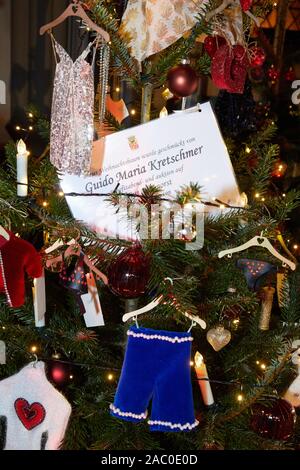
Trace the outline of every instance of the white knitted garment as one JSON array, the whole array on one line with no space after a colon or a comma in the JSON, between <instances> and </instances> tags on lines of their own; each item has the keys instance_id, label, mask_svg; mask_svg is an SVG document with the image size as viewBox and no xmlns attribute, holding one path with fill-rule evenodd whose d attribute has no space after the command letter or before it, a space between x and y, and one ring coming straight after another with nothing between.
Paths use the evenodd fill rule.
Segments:
<instances>
[{"instance_id":1,"label":"white knitted garment","mask_svg":"<svg viewBox=\"0 0 300 470\"><path fill-rule=\"evenodd\" d=\"M61 393L56 390L48 380L45 374L45 366L44 362L32 362L26 366L18 373L6 379L0 381L0 449L9 450L55 450L59 448L63 439L71 412L71 406Z\"/></svg>"}]
</instances>

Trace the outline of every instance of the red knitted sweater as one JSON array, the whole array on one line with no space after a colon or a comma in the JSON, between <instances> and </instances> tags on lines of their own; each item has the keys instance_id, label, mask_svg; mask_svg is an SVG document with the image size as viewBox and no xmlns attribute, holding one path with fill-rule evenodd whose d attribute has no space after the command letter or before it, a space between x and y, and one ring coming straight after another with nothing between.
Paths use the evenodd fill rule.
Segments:
<instances>
[{"instance_id":1,"label":"red knitted sweater","mask_svg":"<svg viewBox=\"0 0 300 470\"><path fill-rule=\"evenodd\" d=\"M12 307L18 307L23 305L25 301L25 273L32 278L37 278L43 276L43 271L41 257L32 245L28 242L15 236L12 232L8 232L10 236L10 241L5 241L0 235L0 292L5 292L8 304Z\"/></svg>"}]
</instances>

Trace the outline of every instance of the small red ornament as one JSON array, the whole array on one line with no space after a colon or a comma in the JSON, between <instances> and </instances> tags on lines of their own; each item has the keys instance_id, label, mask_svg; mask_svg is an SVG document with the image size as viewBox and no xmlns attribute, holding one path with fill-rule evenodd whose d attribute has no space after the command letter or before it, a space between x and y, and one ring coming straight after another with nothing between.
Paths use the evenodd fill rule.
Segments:
<instances>
[{"instance_id":1,"label":"small red ornament","mask_svg":"<svg viewBox=\"0 0 300 470\"><path fill-rule=\"evenodd\" d=\"M245 81L246 80L248 65L249 64L246 50L243 46L239 45L231 47L226 44L220 47L215 54L212 61L211 71L212 79L216 86L221 89L224 89L231 93L243 93Z\"/></svg>"},{"instance_id":2,"label":"small red ornament","mask_svg":"<svg viewBox=\"0 0 300 470\"><path fill-rule=\"evenodd\" d=\"M267 71L267 75L270 81L275 82L278 80L279 76L279 72L275 67L273 64Z\"/></svg>"},{"instance_id":3,"label":"small red ornament","mask_svg":"<svg viewBox=\"0 0 300 470\"><path fill-rule=\"evenodd\" d=\"M277 160L275 163L274 167L271 174L273 178L281 178L284 176L287 169L287 163L283 162L285 161Z\"/></svg>"},{"instance_id":4,"label":"small red ornament","mask_svg":"<svg viewBox=\"0 0 300 470\"><path fill-rule=\"evenodd\" d=\"M70 375L72 371L72 367L71 364L67 364L59 361L52 360L48 362L47 366L49 378L53 383L55 383L58 388L63 387L68 383L70 382Z\"/></svg>"},{"instance_id":5,"label":"small red ornament","mask_svg":"<svg viewBox=\"0 0 300 470\"><path fill-rule=\"evenodd\" d=\"M190 65L186 64L180 64L170 70L167 76L168 82L168 87L173 94L179 97L186 97L191 95L197 90L199 79L194 69Z\"/></svg>"},{"instance_id":6,"label":"small red ornament","mask_svg":"<svg viewBox=\"0 0 300 470\"><path fill-rule=\"evenodd\" d=\"M279 398L273 398L270 405L265 405L257 403L252 407L252 415L250 425L254 432L265 438L275 440L287 440L293 433L296 420L296 415L294 407L290 403L283 399Z\"/></svg>"},{"instance_id":7,"label":"small red ornament","mask_svg":"<svg viewBox=\"0 0 300 470\"><path fill-rule=\"evenodd\" d=\"M248 11L250 8L252 4L252 0L240 0L240 3L243 11Z\"/></svg>"},{"instance_id":8,"label":"small red ornament","mask_svg":"<svg viewBox=\"0 0 300 470\"><path fill-rule=\"evenodd\" d=\"M260 47L251 47L250 49L249 47L250 63L250 67L261 67L264 63L266 59L266 55L264 50Z\"/></svg>"},{"instance_id":9,"label":"small red ornament","mask_svg":"<svg viewBox=\"0 0 300 470\"><path fill-rule=\"evenodd\" d=\"M146 256L140 245L137 244L127 249L110 265L108 274L109 282L109 286L114 293L124 298L136 298L144 294L149 281L150 271L150 260L149 256Z\"/></svg>"},{"instance_id":10,"label":"small red ornament","mask_svg":"<svg viewBox=\"0 0 300 470\"><path fill-rule=\"evenodd\" d=\"M204 41L204 48L205 50L211 58L212 58L219 47L226 44L226 39L221 36L206 36L205 40Z\"/></svg>"},{"instance_id":11,"label":"small red ornament","mask_svg":"<svg viewBox=\"0 0 300 470\"><path fill-rule=\"evenodd\" d=\"M288 81L294 81L296 79L296 75L294 70L291 66L288 71L287 71L285 75L285 79Z\"/></svg>"}]
</instances>

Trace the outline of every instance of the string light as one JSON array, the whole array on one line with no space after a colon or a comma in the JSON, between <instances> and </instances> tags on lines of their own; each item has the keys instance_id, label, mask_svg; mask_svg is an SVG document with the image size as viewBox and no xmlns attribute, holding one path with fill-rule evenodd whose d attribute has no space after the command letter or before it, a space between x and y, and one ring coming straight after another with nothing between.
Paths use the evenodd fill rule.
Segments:
<instances>
[{"instance_id":1,"label":"string light","mask_svg":"<svg viewBox=\"0 0 300 470\"><path fill-rule=\"evenodd\" d=\"M33 113L29 112L28 115L29 118L33 118L34 117Z\"/></svg>"},{"instance_id":2,"label":"string light","mask_svg":"<svg viewBox=\"0 0 300 470\"><path fill-rule=\"evenodd\" d=\"M30 350L32 353L36 353L38 349L38 348L36 345L32 345L30 349Z\"/></svg>"},{"instance_id":3,"label":"string light","mask_svg":"<svg viewBox=\"0 0 300 470\"><path fill-rule=\"evenodd\" d=\"M260 361L257 360L256 363L258 366L260 363Z\"/></svg>"},{"instance_id":4,"label":"string light","mask_svg":"<svg viewBox=\"0 0 300 470\"><path fill-rule=\"evenodd\" d=\"M194 361L190 361L190 365L191 367L194 366Z\"/></svg>"},{"instance_id":5,"label":"string light","mask_svg":"<svg viewBox=\"0 0 300 470\"><path fill-rule=\"evenodd\" d=\"M33 126L29 126L28 130L29 128L29 131L31 131L33 130Z\"/></svg>"},{"instance_id":6,"label":"string light","mask_svg":"<svg viewBox=\"0 0 300 470\"><path fill-rule=\"evenodd\" d=\"M251 148L250 147L246 147L246 151L245 149L246 153L251 153Z\"/></svg>"},{"instance_id":7,"label":"string light","mask_svg":"<svg viewBox=\"0 0 300 470\"><path fill-rule=\"evenodd\" d=\"M120 88L118 87L116 87L115 91L118 92L120 92Z\"/></svg>"},{"instance_id":8,"label":"string light","mask_svg":"<svg viewBox=\"0 0 300 470\"><path fill-rule=\"evenodd\" d=\"M255 198L259 198L260 196L259 192L258 194L257 192L255 195Z\"/></svg>"},{"instance_id":9,"label":"string light","mask_svg":"<svg viewBox=\"0 0 300 470\"><path fill-rule=\"evenodd\" d=\"M18 125L14 128L18 131L22 130L20 129L22 128Z\"/></svg>"},{"instance_id":10,"label":"string light","mask_svg":"<svg viewBox=\"0 0 300 470\"><path fill-rule=\"evenodd\" d=\"M293 249L296 250L298 249L298 245L296 243L294 246L293 244Z\"/></svg>"},{"instance_id":11,"label":"string light","mask_svg":"<svg viewBox=\"0 0 300 470\"><path fill-rule=\"evenodd\" d=\"M109 373L111 374L108 374L107 379L110 381L112 381L114 377L113 374Z\"/></svg>"},{"instance_id":12,"label":"string light","mask_svg":"<svg viewBox=\"0 0 300 470\"><path fill-rule=\"evenodd\" d=\"M62 197L64 196L64 192L63 191L59 191L58 194L61 198Z\"/></svg>"},{"instance_id":13,"label":"string light","mask_svg":"<svg viewBox=\"0 0 300 470\"><path fill-rule=\"evenodd\" d=\"M241 393L237 395L237 398L236 398L239 403L241 403L244 399L244 397Z\"/></svg>"},{"instance_id":14,"label":"string light","mask_svg":"<svg viewBox=\"0 0 300 470\"><path fill-rule=\"evenodd\" d=\"M131 115L135 115L136 114L136 110L134 109L133 108L130 112Z\"/></svg>"},{"instance_id":15,"label":"string light","mask_svg":"<svg viewBox=\"0 0 300 470\"><path fill-rule=\"evenodd\" d=\"M286 194L284 193L281 195L284 197L286 197Z\"/></svg>"},{"instance_id":16,"label":"string light","mask_svg":"<svg viewBox=\"0 0 300 470\"><path fill-rule=\"evenodd\" d=\"M43 207L47 207L48 206L48 202L47 201L43 201L43 204L42 202Z\"/></svg>"},{"instance_id":17,"label":"string light","mask_svg":"<svg viewBox=\"0 0 300 470\"><path fill-rule=\"evenodd\" d=\"M2 326L2 329L5 330L7 328L4 326Z\"/></svg>"},{"instance_id":18,"label":"string light","mask_svg":"<svg viewBox=\"0 0 300 470\"><path fill-rule=\"evenodd\" d=\"M223 205L222 203L219 207L221 208L219 209L224 209L225 207L224 203Z\"/></svg>"},{"instance_id":19,"label":"string light","mask_svg":"<svg viewBox=\"0 0 300 470\"><path fill-rule=\"evenodd\" d=\"M262 196L261 201L263 201L264 203L265 199L264 196L263 198Z\"/></svg>"},{"instance_id":20,"label":"string light","mask_svg":"<svg viewBox=\"0 0 300 470\"><path fill-rule=\"evenodd\" d=\"M70 380L71 380L75 377L72 375L69 376Z\"/></svg>"},{"instance_id":21,"label":"string light","mask_svg":"<svg viewBox=\"0 0 300 470\"><path fill-rule=\"evenodd\" d=\"M262 370L265 370L266 368L266 366L263 362L260 366Z\"/></svg>"}]
</instances>

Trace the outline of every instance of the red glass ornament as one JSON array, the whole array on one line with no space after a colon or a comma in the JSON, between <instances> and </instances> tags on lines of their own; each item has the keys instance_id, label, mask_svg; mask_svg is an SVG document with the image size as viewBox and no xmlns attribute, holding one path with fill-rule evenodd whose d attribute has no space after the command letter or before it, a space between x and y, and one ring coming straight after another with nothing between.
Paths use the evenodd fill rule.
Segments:
<instances>
[{"instance_id":1,"label":"red glass ornament","mask_svg":"<svg viewBox=\"0 0 300 470\"><path fill-rule=\"evenodd\" d=\"M70 383L70 375L71 369L69 365L58 361L49 361L47 368L48 370L49 379L59 387L63 387L64 386L68 383Z\"/></svg>"},{"instance_id":2,"label":"red glass ornament","mask_svg":"<svg viewBox=\"0 0 300 470\"><path fill-rule=\"evenodd\" d=\"M275 164L272 173L271 172L272 177L279 178L283 177L284 176L287 169L287 163L286 163L283 161L279 160L275 162Z\"/></svg>"},{"instance_id":3,"label":"red glass ornament","mask_svg":"<svg viewBox=\"0 0 300 470\"><path fill-rule=\"evenodd\" d=\"M294 81L296 79L296 75L294 70L291 66L288 71L287 71L285 75L285 79L288 81Z\"/></svg>"},{"instance_id":4,"label":"red glass ornament","mask_svg":"<svg viewBox=\"0 0 300 470\"><path fill-rule=\"evenodd\" d=\"M268 78L273 82L276 82L278 80L279 76L279 72L273 65L268 69L267 74Z\"/></svg>"},{"instance_id":5,"label":"red glass ornament","mask_svg":"<svg viewBox=\"0 0 300 470\"><path fill-rule=\"evenodd\" d=\"M168 87L173 94L179 97L186 97L191 95L197 90L199 79L194 69L190 65L186 64L180 64L170 70L167 76L168 82Z\"/></svg>"},{"instance_id":6,"label":"red glass ornament","mask_svg":"<svg viewBox=\"0 0 300 470\"><path fill-rule=\"evenodd\" d=\"M251 47L250 49L249 47L250 63L250 67L261 67L264 63L266 59L266 55L264 50L260 47Z\"/></svg>"},{"instance_id":7,"label":"red glass ornament","mask_svg":"<svg viewBox=\"0 0 300 470\"><path fill-rule=\"evenodd\" d=\"M249 69L249 76L251 81L258 83L262 81L265 77L265 72L263 67L253 67Z\"/></svg>"},{"instance_id":8,"label":"red glass ornament","mask_svg":"<svg viewBox=\"0 0 300 470\"><path fill-rule=\"evenodd\" d=\"M250 425L254 432L267 439L280 440L286 440L293 434L296 417L295 409L290 403L283 399L279 398L273 398L270 405L265 405L257 403L252 407L252 415Z\"/></svg>"},{"instance_id":9,"label":"red glass ornament","mask_svg":"<svg viewBox=\"0 0 300 470\"><path fill-rule=\"evenodd\" d=\"M110 265L108 273L109 282L109 286L114 293L125 298L136 298L145 293L146 288L149 281L150 271L150 260L149 256L146 256L140 245L135 245L127 249Z\"/></svg>"},{"instance_id":10,"label":"red glass ornament","mask_svg":"<svg viewBox=\"0 0 300 470\"><path fill-rule=\"evenodd\" d=\"M225 44L226 44L226 39L221 36L206 36L205 40L204 41L204 48L205 50L211 58L213 57L218 48Z\"/></svg>"}]
</instances>

